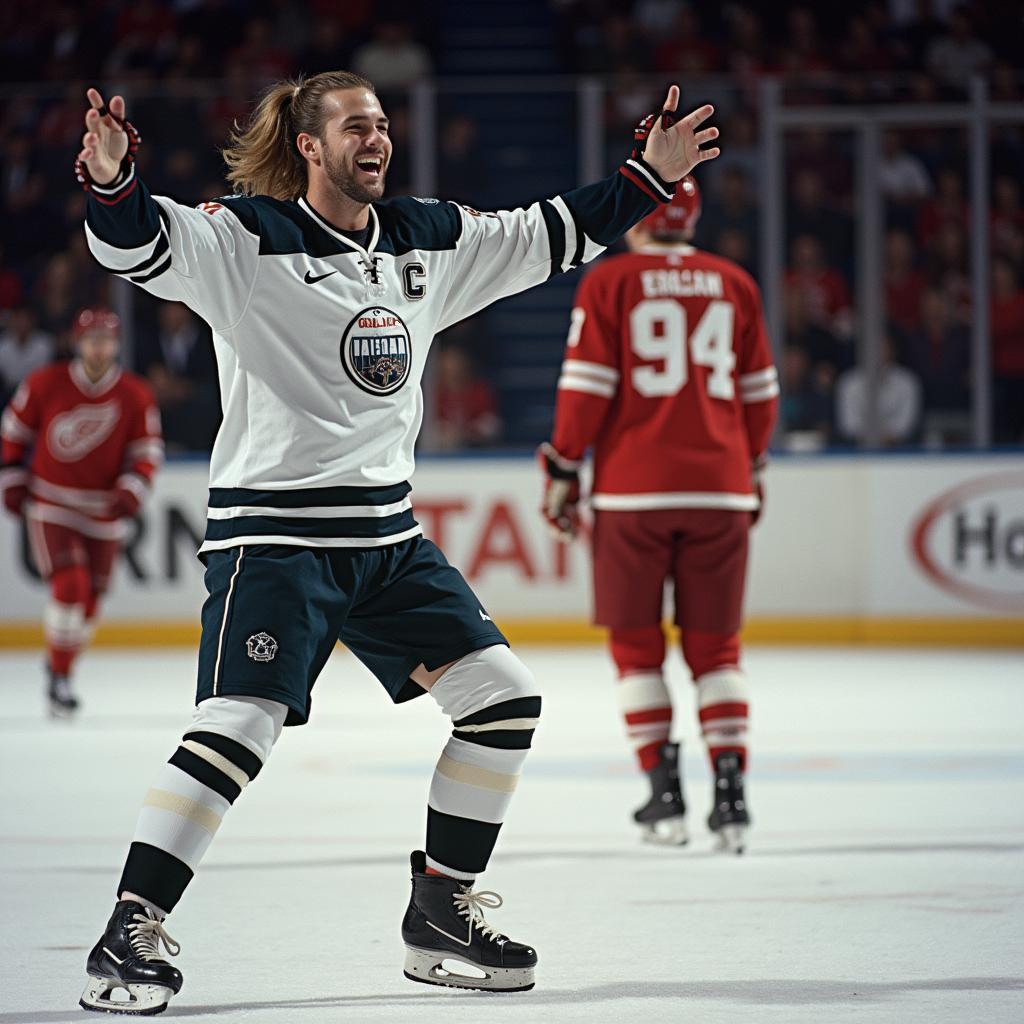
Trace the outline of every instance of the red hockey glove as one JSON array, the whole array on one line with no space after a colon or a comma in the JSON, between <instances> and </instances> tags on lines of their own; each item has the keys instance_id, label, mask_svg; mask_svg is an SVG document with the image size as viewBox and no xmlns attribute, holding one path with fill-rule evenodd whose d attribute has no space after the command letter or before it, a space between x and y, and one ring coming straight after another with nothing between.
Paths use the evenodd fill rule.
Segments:
<instances>
[{"instance_id":1,"label":"red hockey glove","mask_svg":"<svg viewBox=\"0 0 1024 1024\"><path fill-rule=\"evenodd\" d=\"M757 508L752 513L752 520L751 525L757 525L763 513L766 497L766 492L764 482L764 472L766 468L768 459L766 453L756 457L752 464L752 486L759 503Z\"/></svg>"},{"instance_id":2,"label":"red hockey glove","mask_svg":"<svg viewBox=\"0 0 1024 1024\"><path fill-rule=\"evenodd\" d=\"M118 487L112 493L110 504L110 514L116 518L130 518L135 516L141 504L139 499L134 492L126 488Z\"/></svg>"},{"instance_id":3,"label":"red hockey glove","mask_svg":"<svg viewBox=\"0 0 1024 1024\"><path fill-rule=\"evenodd\" d=\"M541 511L553 535L559 540L567 543L577 535L579 526L578 505L581 497L579 474L580 463L569 460L560 455L550 443L544 442L538 449L537 455L545 476L545 487Z\"/></svg>"},{"instance_id":4,"label":"red hockey glove","mask_svg":"<svg viewBox=\"0 0 1024 1024\"><path fill-rule=\"evenodd\" d=\"M23 514L24 506L29 496L29 488L25 485L13 485L4 489L3 494L3 503L7 510L13 515L19 517Z\"/></svg>"}]
</instances>

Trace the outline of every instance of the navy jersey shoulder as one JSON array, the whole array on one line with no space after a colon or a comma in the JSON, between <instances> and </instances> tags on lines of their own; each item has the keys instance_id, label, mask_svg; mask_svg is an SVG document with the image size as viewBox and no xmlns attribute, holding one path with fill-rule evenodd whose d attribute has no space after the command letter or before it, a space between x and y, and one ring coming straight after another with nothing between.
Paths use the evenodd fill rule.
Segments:
<instances>
[{"instance_id":1,"label":"navy jersey shoulder","mask_svg":"<svg viewBox=\"0 0 1024 1024\"><path fill-rule=\"evenodd\" d=\"M303 253L316 257L325 257L349 251L315 222L296 202L280 200L264 195L251 196L229 196L216 199L215 203L223 205L237 217L245 229L260 239L260 255L279 255Z\"/></svg>"},{"instance_id":2,"label":"navy jersey shoulder","mask_svg":"<svg viewBox=\"0 0 1024 1024\"><path fill-rule=\"evenodd\" d=\"M260 196L227 196L215 201L231 211L248 231L260 238L260 255L276 255L303 252L315 257L324 257L348 250L327 232L296 203ZM402 197L374 204L382 229L376 250L398 256L413 250L442 250L454 248L461 233L461 217L450 203Z\"/></svg>"},{"instance_id":3,"label":"navy jersey shoulder","mask_svg":"<svg viewBox=\"0 0 1024 1024\"><path fill-rule=\"evenodd\" d=\"M420 199L413 197L399 197L373 204L381 225L381 237L377 247L378 251L387 252L397 257L417 249L431 251L455 249L462 230L461 216L452 203L432 199Z\"/></svg>"}]
</instances>

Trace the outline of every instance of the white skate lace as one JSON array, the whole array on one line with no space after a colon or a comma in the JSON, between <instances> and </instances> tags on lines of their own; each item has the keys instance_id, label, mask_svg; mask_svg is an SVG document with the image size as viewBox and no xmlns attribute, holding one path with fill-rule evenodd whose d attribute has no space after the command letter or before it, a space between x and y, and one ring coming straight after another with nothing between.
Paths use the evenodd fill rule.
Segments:
<instances>
[{"instance_id":1,"label":"white skate lace","mask_svg":"<svg viewBox=\"0 0 1024 1024\"><path fill-rule=\"evenodd\" d=\"M477 891L468 890L453 895L453 901L456 905L458 914L467 918L472 927L478 928L483 938L495 939L503 937L501 933L487 924L482 908L495 909L499 908L504 904L501 896L495 892L487 890Z\"/></svg>"},{"instance_id":2,"label":"white skate lace","mask_svg":"<svg viewBox=\"0 0 1024 1024\"><path fill-rule=\"evenodd\" d=\"M146 962L158 962L163 959L160 954L161 941L170 956L176 956L180 951L180 945L166 932L161 922L140 914L135 914L128 927L129 939L132 949Z\"/></svg>"}]
</instances>

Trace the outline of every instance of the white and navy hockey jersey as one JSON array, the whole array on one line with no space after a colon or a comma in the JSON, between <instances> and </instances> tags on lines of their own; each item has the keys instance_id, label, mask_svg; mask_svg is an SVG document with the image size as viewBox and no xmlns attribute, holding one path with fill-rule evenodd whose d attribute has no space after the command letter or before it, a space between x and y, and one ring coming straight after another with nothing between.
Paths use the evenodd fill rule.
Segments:
<instances>
[{"instance_id":1,"label":"white and navy hockey jersey","mask_svg":"<svg viewBox=\"0 0 1024 1024\"><path fill-rule=\"evenodd\" d=\"M328 224L307 202L232 196L191 209L164 197L152 197L134 173L116 189L91 192L85 228L90 249L102 266L162 299L182 301L212 326L224 418L213 448L207 528L201 552L254 543L363 547L396 543L419 533L409 498L414 445L424 412L420 384L433 335L492 303L594 258L673 191L643 161L631 160L610 178L513 211L486 214L435 199L400 198L372 204L366 248Z\"/></svg>"}]
</instances>

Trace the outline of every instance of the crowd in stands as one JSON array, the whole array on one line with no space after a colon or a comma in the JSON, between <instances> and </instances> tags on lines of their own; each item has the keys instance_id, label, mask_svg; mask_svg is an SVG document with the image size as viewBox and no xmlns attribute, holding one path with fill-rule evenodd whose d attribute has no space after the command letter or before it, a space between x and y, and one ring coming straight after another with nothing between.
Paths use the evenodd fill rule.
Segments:
<instances>
[{"instance_id":1,"label":"crowd in stands","mask_svg":"<svg viewBox=\"0 0 1024 1024\"><path fill-rule=\"evenodd\" d=\"M153 190L193 204L226 191L218 148L266 83L286 75L348 66L375 81L390 114L395 148L388 193L409 189L412 125L406 89L418 79L445 71L439 14L428 6L361 0L133 0L7 0L0 13L0 336L0 399L35 365L67 354L70 317L83 304L112 300L110 280L88 255L81 230L85 196L74 187L69 167L80 138L85 82L115 82L132 97L131 115L145 132L139 171ZM669 0L546 0L555 27L551 41L565 73L599 75L607 83L605 136L614 162L637 119L659 101L657 82L683 81L685 103L711 98L718 106L724 156L701 171L706 202L696 242L758 273L760 152L757 83L763 75L780 75L787 104L963 101L972 74L985 75L993 101L1024 103L1021 13L1009 4L910 0L841 5L696 4ZM885 130L880 169L886 205L883 271L887 333L879 406L886 444L958 444L969 440L971 399L968 156L965 130L945 127ZM854 139L841 131L793 130L786 137L784 332L780 352L784 422L795 443L856 443L864 437L865 381L858 366L855 261ZM993 132L991 158L991 327L995 440L1024 444L1024 130L1001 124ZM218 404L209 333L184 307L136 299L130 363L149 378L161 402L171 449L204 451L217 425ZM471 330L449 340L436 375L436 442L448 449L501 441L500 397L480 381ZM441 194L469 201L488 169L477 153L479 124L456 111L438 126L437 175Z\"/></svg>"}]
</instances>

